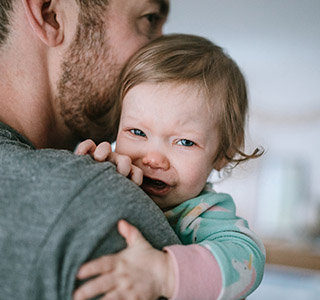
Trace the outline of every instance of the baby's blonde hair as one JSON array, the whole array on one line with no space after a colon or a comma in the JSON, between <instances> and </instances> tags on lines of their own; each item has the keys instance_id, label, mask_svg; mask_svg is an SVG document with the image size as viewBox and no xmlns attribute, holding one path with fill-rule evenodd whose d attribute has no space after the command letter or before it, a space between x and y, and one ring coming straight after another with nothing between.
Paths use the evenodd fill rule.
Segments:
<instances>
[{"instance_id":1,"label":"baby's blonde hair","mask_svg":"<svg viewBox=\"0 0 320 300\"><path fill-rule=\"evenodd\" d=\"M173 34L161 37L142 48L131 58L122 72L120 77L119 96L121 102L129 90L141 83L169 83L194 84L200 87L205 93L209 102L209 107L214 105L214 110L218 109L218 117L217 124L219 132L219 144L217 153L213 163L224 162L223 165L230 163L236 163L261 156L263 151L257 148L250 155L243 152L245 136L245 127L248 104L246 84L244 77L236 63L225 53L222 48L214 44L210 41L202 37L192 35L178 34Z\"/></svg>"}]
</instances>

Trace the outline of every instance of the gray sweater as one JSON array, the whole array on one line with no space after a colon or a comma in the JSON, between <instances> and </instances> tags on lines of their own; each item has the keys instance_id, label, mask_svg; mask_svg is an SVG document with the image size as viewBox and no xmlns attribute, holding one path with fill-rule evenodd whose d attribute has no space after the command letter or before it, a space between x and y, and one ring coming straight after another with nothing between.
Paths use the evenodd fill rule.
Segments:
<instances>
[{"instance_id":1,"label":"gray sweater","mask_svg":"<svg viewBox=\"0 0 320 300\"><path fill-rule=\"evenodd\" d=\"M116 172L114 166L109 163L96 163L88 156L77 156L68 151L47 149L43 150L36 150L29 141L9 127L0 122L0 299L42 299L71 299L73 290L77 284L75 277L78 269L84 262L108 253L113 253L125 247L125 242L117 232L116 225L118 220L123 218L138 227L153 246L159 249L165 246L179 242L159 208L134 184Z\"/></svg>"}]
</instances>

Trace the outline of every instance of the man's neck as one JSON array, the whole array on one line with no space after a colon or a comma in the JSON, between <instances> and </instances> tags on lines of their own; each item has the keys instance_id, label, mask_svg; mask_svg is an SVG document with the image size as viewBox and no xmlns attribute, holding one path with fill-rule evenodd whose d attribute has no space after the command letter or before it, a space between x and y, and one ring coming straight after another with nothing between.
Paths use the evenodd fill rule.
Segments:
<instances>
[{"instance_id":1,"label":"man's neck","mask_svg":"<svg viewBox=\"0 0 320 300\"><path fill-rule=\"evenodd\" d=\"M5 44L0 47L0 121L13 128L26 138L37 148L55 148L72 149L75 144L75 138L65 124L54 101L57 90L56 83L59 79L59 74L62 54L67 44L59 43L53 48L48 40L43 41L41 33L47 33L48 28L43 26L33 28L32 23L37 18L31 19L34 16L28 15L25 5L22 3L16 5L14 12L14 21L10 26L10 32Z\"/></svg>"},{"instance_id":2,"label":"man's neck","mask_svg":"<svg viewBox=\"0 0 320 300\"><path fill-rule=\"evenodd\" d=\"M52 104L53 100L50 92L49 79L45 77L47 73L44 66L38 66L37 70L33 69L29 62L25 60L20 62L10 60L10 56L5 59L0 54L0 108L0 121L13 128L26 138L37 148L52 148L73 149L76 143L70 132L61 119L57 120L59 116Z\"/></svg>"}]
</instances>

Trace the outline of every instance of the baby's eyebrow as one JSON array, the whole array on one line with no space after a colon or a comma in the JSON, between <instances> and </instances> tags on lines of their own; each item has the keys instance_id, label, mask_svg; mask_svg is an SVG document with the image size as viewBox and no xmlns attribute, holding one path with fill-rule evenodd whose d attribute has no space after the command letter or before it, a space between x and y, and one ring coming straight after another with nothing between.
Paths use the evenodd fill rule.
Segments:
<instances>
[{"instance_id":1,"label":"baby's eyebrow","mask_svg":"<svg viewBox=\"0 0 320 300\"><path fill-rule=\"evenodd\" d=\"M127 121L128 120L133 121L131 120L136 121L138 121L142 119L137 116L133 115L127 115L126 113L124 120Z\"/></svg>"}]
</instances>

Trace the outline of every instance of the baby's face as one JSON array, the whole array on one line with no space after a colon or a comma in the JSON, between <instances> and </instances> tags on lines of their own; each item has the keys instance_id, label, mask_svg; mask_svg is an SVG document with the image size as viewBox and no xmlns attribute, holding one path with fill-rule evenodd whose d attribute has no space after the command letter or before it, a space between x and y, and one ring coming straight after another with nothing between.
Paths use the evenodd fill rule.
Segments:
<instances>
[{"instance_id":1,"label":"baby's face","mask_svg":"<svg viewBox=\"0 0 320 300\"><path fill-rule=\"evenodd\" d=\"M116 145L116 152L130 156L134 165L142 169L144 177L142 188L155 202L163 211L167 210L186 200L198 195L204 187L208 176L212 170L213 164L218 145L218 131L215 125L215 111L209 112L206 98L192 85L173 83L156 84L152 83L143 83L132 88L124 98L121 117Z\"/></svg>"}]
</instances>

